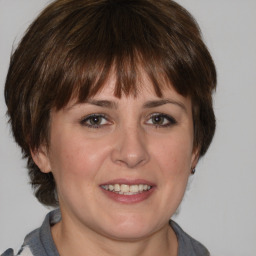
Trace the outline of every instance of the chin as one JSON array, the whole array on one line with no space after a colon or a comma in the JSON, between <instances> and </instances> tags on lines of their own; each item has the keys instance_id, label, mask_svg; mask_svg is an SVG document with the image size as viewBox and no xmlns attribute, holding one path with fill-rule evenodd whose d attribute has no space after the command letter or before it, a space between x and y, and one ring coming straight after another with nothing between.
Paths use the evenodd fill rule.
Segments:
<instances>
[{"instance_id":1,"label":"chin","mask_svg":"<svg viewBox=\"0 0 256 256\"><path fill-rule=\"evenodd\" d=\"M157 230L157 227L151 222L153 221L148 221L144 218L139 218L135 216L129 216L128 218L117 221L117 218L114 224L113 222L110 228L109 225L106 229L108 234L107 236L108 236L115 240L132 241L140 240L141 239L149 236Z\"/></svg>"},{"instance_id":2,"label":"chin","mask_svg":"<svg viewBox=\"0 0 256 256\"><path fill-rule=\"evenodd\" d=\"M107 236L114 240L123 241L137 241L145 238L151 235L153 232L148 231L150 230L133 230L129 229L127 230L113 230L110 234L110 231L107 235Z\"/></svg>"}]
</instances>

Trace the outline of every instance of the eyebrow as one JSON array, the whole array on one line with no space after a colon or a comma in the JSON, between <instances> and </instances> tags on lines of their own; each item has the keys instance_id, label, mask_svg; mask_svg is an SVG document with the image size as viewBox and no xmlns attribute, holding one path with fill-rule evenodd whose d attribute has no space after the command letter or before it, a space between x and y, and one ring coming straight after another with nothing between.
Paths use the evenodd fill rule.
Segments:
<instances>
[{"instance_id":1,"label":"eyebrow","mask_svg":"<svg viewBox=\"0 0 256 256\"><path fill-rule=\"evenodd\" d=\"M164 99L160 100L155 100L146 102L143 106L145 108L152 108L161 106L167 104L172 104L176 105L180 107L185 111L187 111L187 110L184 104L178 101L173 100L169 99Z\"/></svg>"},{"instance_id":2,"label":"eyebrow","mask_svg":"<svg viewBox=\"0 0 256 256\"><path fill-rule=\"evenodd\" d=\"M114 101L102 100L92 100L90 99L85 102L86 103L102 107L104 107L112 109L116 109L118 108L117 103L113 102Z\"/></svg>"},{"instance_id":3,"label":"eyebrow","mask_svg":"<svg viewBox=\"0 0 256 256\"><path fill-rule=\"evenodd\" d=\"M178 101L173 100L169 99L160 99L162 100L157 100L147 101L147 102L143 104L143 108L152 108L162 106L166 104L172 104L176 105L180 107L185 111L187 111L187 110L184 104ZM118 104L116 102L107 100L98 100L88 99L85 103L101 107L103 107L111 109L116 109L118 108Z\"/></svg>"}]
</instances>

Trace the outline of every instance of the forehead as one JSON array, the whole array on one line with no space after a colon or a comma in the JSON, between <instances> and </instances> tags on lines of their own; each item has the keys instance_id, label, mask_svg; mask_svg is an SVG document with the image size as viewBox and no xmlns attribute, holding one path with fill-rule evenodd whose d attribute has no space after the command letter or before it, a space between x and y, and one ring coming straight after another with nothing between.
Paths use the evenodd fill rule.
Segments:
<instances>
[{"instance_id":1,"label":"forehead","mask_svg":"<svg viewBox=\"0 0 256 256\"><path fill-rule=\"evenodd\" d=\"M171 94L175 96L182 97L175 89L171 82L167 79L165 75L159 76L157 83L158 84L154 84L152 80L143 68L140 68L139 72L138 72L133 84L119 84L119 82L115 71L111 71L105 81L100 88L96 93L90 95L86 100L92 98L111 97L120 99L125 98L163 98ZM120 95L116 92L121 90Z\"/></svg>"},{"instance_id":2,"label":"forehead","mask_svg":"<svg viewBox=\"0 0 256 256\"><path fill-rule=\"evenodd\" d=\"M130 85L131 88L130 93L125 93L126 89L125 86L127 85L123 84L123 85L118 84L118 81L115 73L111 72L108 78L105 82L102 87L94 96L94 97L107 96L111 96L119 98L126 97L132 97L136 98L144 95L148 95L157 96L157 95L152 82L144 70L141 69L136 79L132 85ZM116 95L116 92L119 86L123 88L123 92L120 96Z\"/></svg>"},{"instance_id":3,"label":"forehead","mask_svg":"<svg viewBox=\"0 0 256 256\"><path fill-rule=\"evenodd\" d=\"M82 102L77 99L70 101L67 106L68 109L73 106L82 104L83 103L87 103L98 106L103 107L112 108L116 108L120 104L127 107L132 105L141 106L148 108L150 108L164 105L168 103L171 103L182 108L187 112L190 112L191 106L191 101L189 97L185 97L178 93L169 81L162 81L161 96L157 95L156 91L152 82L146 73L142 72L140 75L140 77L134 86L136 86L136 94L131 93L127 95L123 93L120 97L115 94L117 85L115 75L112 73L105 82L97 93L87 98ZM167 84L162 84L165 82Z\"/></svg>"}]
</instances>

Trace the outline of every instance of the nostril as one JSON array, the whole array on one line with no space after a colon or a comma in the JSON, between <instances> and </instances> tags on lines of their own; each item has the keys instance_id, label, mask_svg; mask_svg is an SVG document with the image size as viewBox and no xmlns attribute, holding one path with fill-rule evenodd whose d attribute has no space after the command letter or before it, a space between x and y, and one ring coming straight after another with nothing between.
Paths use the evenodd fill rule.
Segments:
<instances>
[{"instance_id":1,"label":"nostril","mask_svg":"<svg viewBox=\"0 0 256 256\"><path fill-rule=\"evenodd\" d=\"M144 165L149 159L149 155L147 151L148 150L143 149L137 150L138 151L132 150L132 152L127 150L127 149L123 148L120 150L116 150L114 149L112 153L112 161L116 163L116 164L123 165L129 168L134 168L138 166Z\"/></svg>"},{"instance_id":2,"label":"nostril","mask_svg":"<svg viewBox=\"0 0 256 256\"><path fill-rule=\"evenodd\" d=\"M117 135L115 144L113 146L112 156L112 161L120 165L123 165L129 168L134 168L141 165L145 164L149 159L149 155L146 141L147 141L144 136L144 134L140 129L136 128L131 129L131 127L126 126L127 129L122 129Z\"/></svg>"}]
</instances>

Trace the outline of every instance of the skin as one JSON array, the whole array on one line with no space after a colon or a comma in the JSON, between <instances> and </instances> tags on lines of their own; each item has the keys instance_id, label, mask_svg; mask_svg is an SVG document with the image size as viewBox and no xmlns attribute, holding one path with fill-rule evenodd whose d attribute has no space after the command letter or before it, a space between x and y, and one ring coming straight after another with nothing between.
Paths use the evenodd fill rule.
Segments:
<instances>
[{"instance_id":1,"label":"skin","mask_svg":"<svg viewBox=\"0 0 256 256\"><path fill-rule=\"evenodd\" d=\"M62 216L62 221L51 228L54 240L60 255L123 255L127 256L144 255L177 255L178 245L176 235L168 223L169 219L175 212L183 197L191 170L196 165L197 159L196 151L193 147L193 124L191 104L191 100L180 95L170 86L163 90L163 97L159 98L154 92L151 82L144 76L139 94L135 97L131 96L116 98L113 94L115 79L110 78L102 90L95 96L87 102L77 105L73 100L63 109L51 112L50 143L49 148L42 146L33 155L34 160L41 170L46 173L51 171L55 177ZM100 186L116 179L120 179L132 183L140 178L152 185L152 190L146 198L135 202L131 201L128 196L123 197L124 201L108 196ZM100 117L94 115L105 115Z\"/></svg>"}]
</instances>

